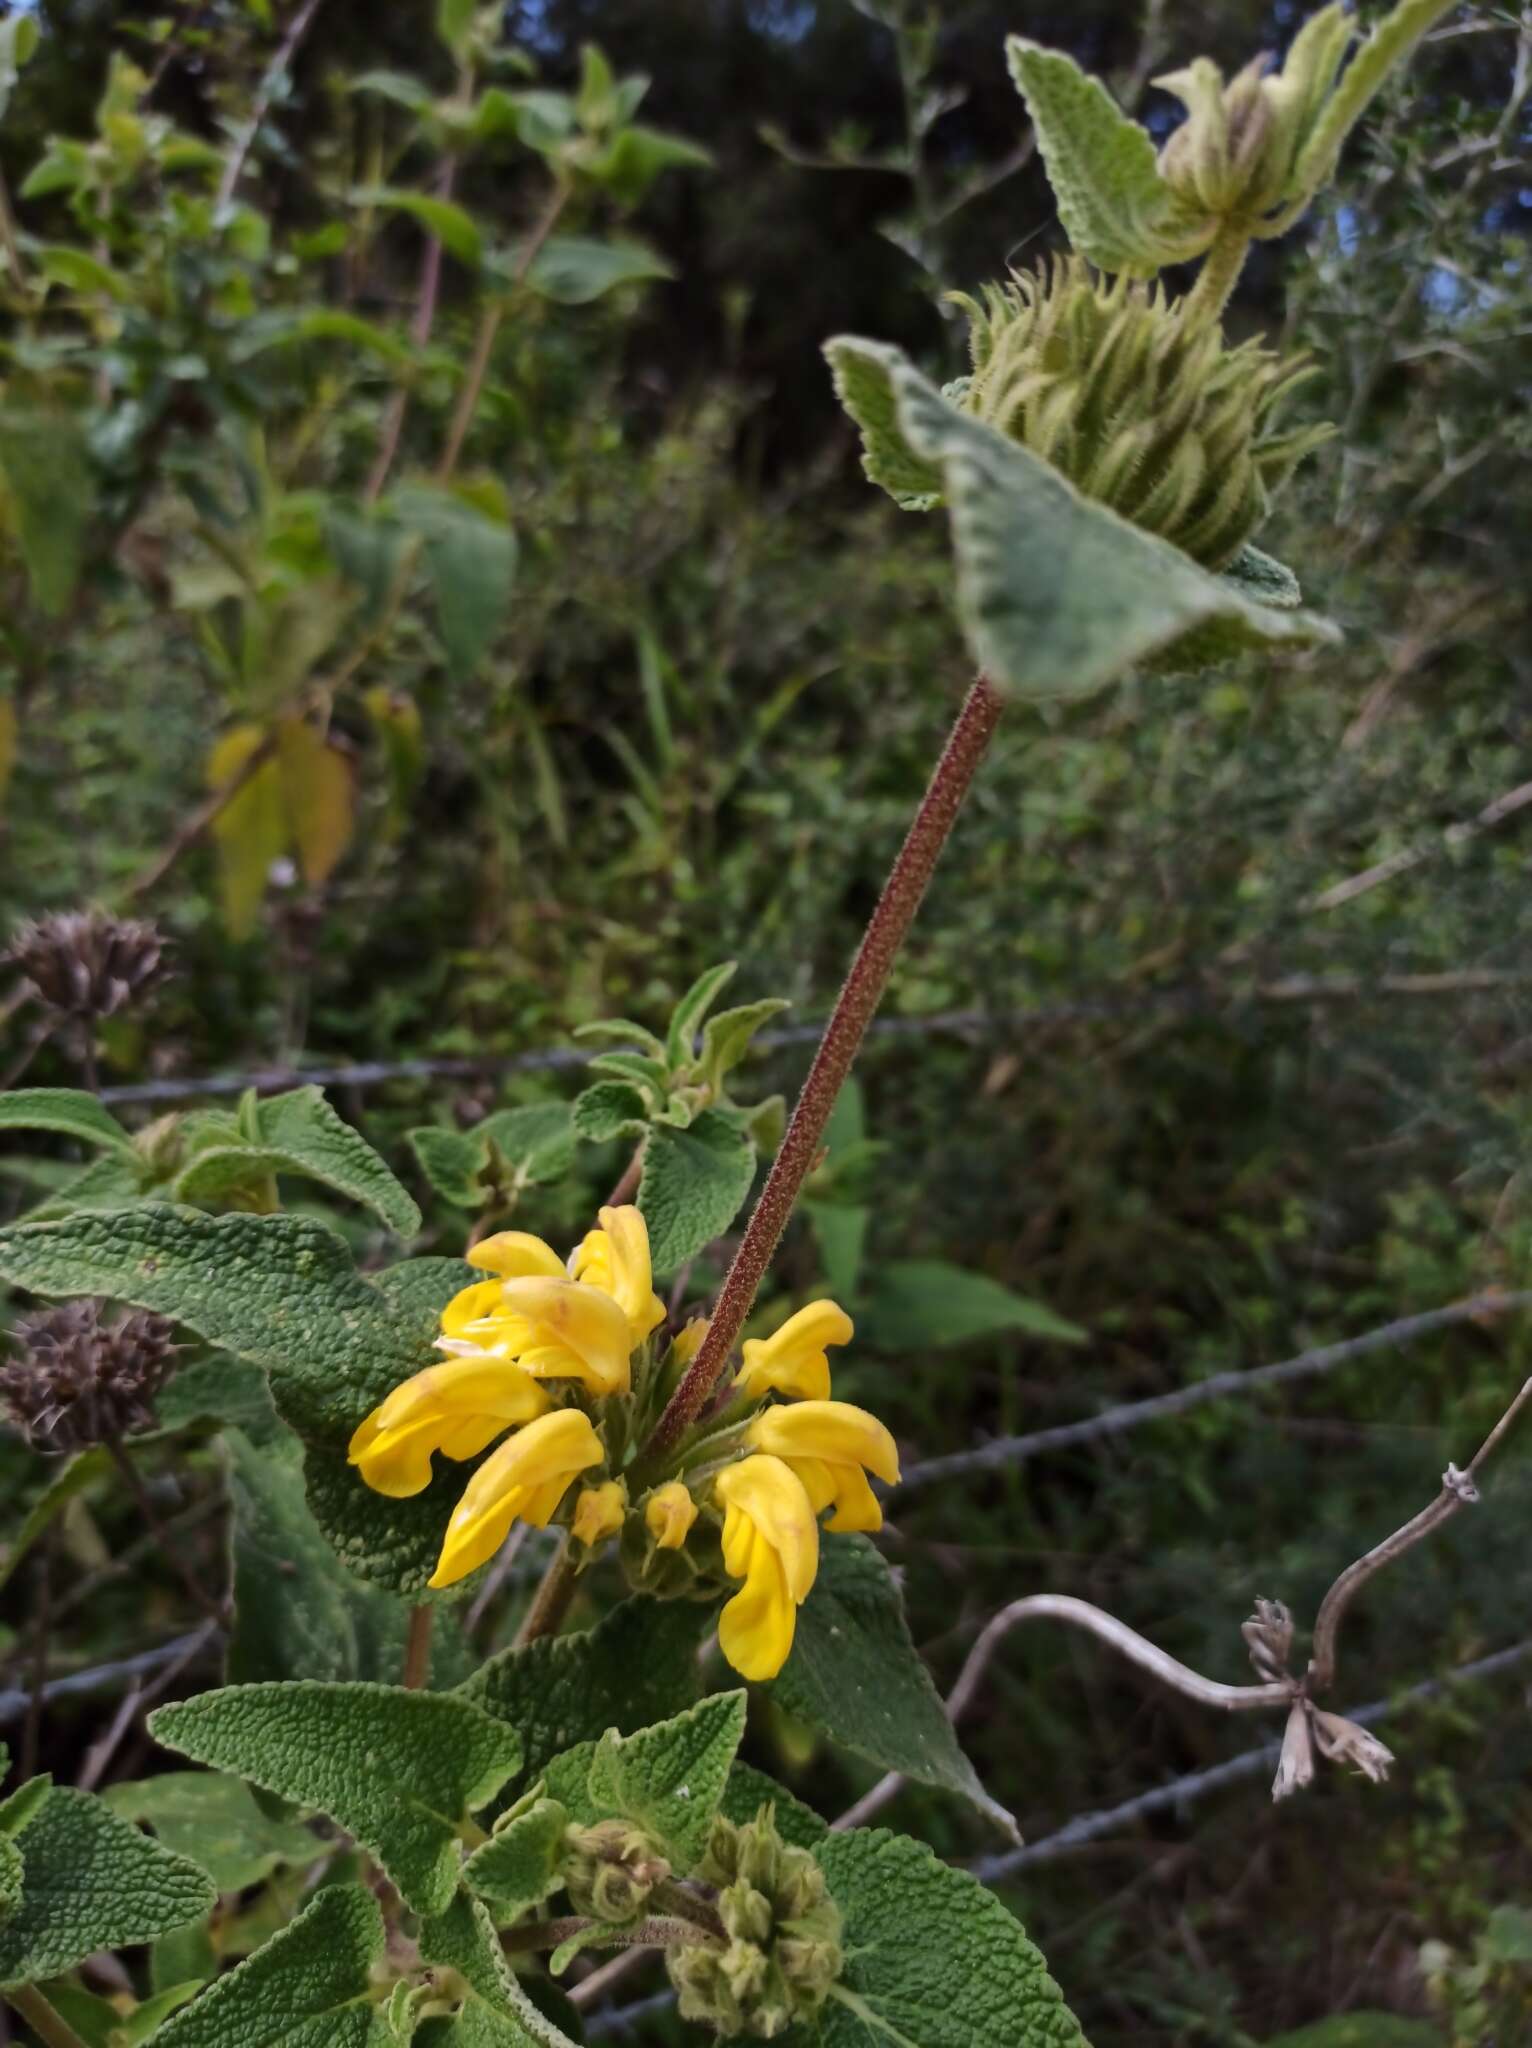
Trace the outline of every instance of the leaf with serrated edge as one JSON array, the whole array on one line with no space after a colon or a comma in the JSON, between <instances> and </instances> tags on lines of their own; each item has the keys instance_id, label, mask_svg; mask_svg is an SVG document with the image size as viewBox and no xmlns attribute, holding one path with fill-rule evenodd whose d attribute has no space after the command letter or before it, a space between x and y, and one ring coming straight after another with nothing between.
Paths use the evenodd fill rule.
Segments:
<instances>
[{"instance_id":1,"label":"leaf with serrated edge","mask_svg":"<svg viewBox=\"0 0 1532 2048\"><path fill-rule=\"evenodd\" d=\"M155 2037L156 2048L383 2048L395 2039L383 2013L371 2004L372 1973L384 1953L384 1927L378 1902L361 1886L336 1886L322 1890L300 1914L234 1970L214 1981L194 2002L170 2019Z\"/></svg>"},{"instance_id":2,"label":"leaf with serrated edge","mask_svg":"<svg viewBox=\"0 0 1532 2048\"><path fill-rule=\"evenodd\" d=\"M537 1641L493 1656L458 1692L517 1730L524 1748L523 1771L528 1778L540 1777L548 1761L580 1741L599 1737L611 1726L625 1733L665 1718L694 1703L699 1691L695 1651L711 1617L702 1605L634 1597L619 1604L591 1630Z\"/></svg>"},{"instance_id":3,"label":"leaf with serrated edge","mask_svg":"<svg viewBox=\"0 0 1532 2048\"><path fill-rule=\"evenodd\" d=\"M737 962L730 961L718 964L704 971L678 1001L669 1021L666 1038L667 1056L672 1067L680 1067L692 1057L694 1039L714 1001L737 971Z\"/></svg>"},{"instance_id":4,"label":"leaf with serrated edge","mask_svg":"<svg viewBox=\"0 0 1532 2048\"><path fill-rule=\"evenodd\" d=\"M1148 277L1167 264L1189 260L1210 246L1218 223L1186 213L1159 175L1155 146L1147 132L1118 108L1103 85L1067 56L1014 35L1007 38L1007 54L1013 80L1027 104L1061 220L1073 246L1102 271Z\"/></svg>"},{"instance_id":5,"label":"leaf with serrated edge","mask_svg":"<svg viewBox=\"0 0 1532 2048\"><path fill-rule=\"evenodd\" d=\"M942 1862L923 1844L887 1830L854 1830L827 1834L814 1848L832 1895L844 1914L845 1972L816 2020L819 2048L1020 2048L1085 2048L1084 2037L1038 1951L1006 1907L971 1877Z\"/></svg>"},{"instance_id":6,"label":"leaf with serrated edge","mask_svg":"<svg viewBox=\"0 0 1532 2048\"><path fill-rule=\"evenodd\" d=\"M686 1130L657 1124L646 1143L637 1203L648 1227L654 1272L672 1274L731 1226L749 1192L756 1164L755 1147L735 1117L715 1108L699 1113Z\"/></svg>"},{"instance_id":7,"label":"leaf with serrated edge","mask_svg":"<svg viewBox=\"0 0 1532 2048\"><path fill-rule=\"evenodd\" d=\"M213 1884L203 1871L113 1815L101 1800L72 1788L54 1786L15 1838L26 1869L21 1902L0 1925L0 1985L33 1982L62 1974L99 1949L112 1949L147 1942L207 1913L217 1900Z\"/></svg>"},{"instance_id":8,"label":"leaf with serrated edge","mask_svg":"<svg viewBox=\"0 0 1532 2048\"><path fill-rule=\"evenodd\" d=\"M456 1971L469 1990L463 2013L491 2023L473 2027L468 2038L476 2048L577 2048L572 2039L533 2005L512 1974L485 1906L460 1893L443 1915L423 1921L418 1938L422 1962Z\"/></svg>"},{"instance_id":9,"label":"leaf with serrated edge","mask_svg":"<svg viewBox=\"0 0 1532 2048\"><path fill-rule=\"evenodd\" d=\"M709 1697L682 1714L624 1736L613 1730L603 1735L592 1758L587 1782L591 1800L606 1814L631 1821L661 1845L673 1866L684 1874L691 1874L703 1860L712 1826L744 1730L747 1696L743 1689Z\"/></svg>"},{"instance_id":10,"label":"leaf with serrated edge","mask_svg":"<svg viewBox=\"0 0 1532 2048\"><path fill-rule=\"evenodd\" d=\"M562 1882L559 1868L565 1830L570 1819L567 1810L559 1801L543 1797L497 1829L489 1842L474 1852L463 1868L463 1880L472 1892L493 1902L503 1920L512 1919L542 1903Z\"/></svg>"},{"instance_id":11,"label":"leaf with serrated edge","mask_svg":"<svg viewBox=\"0 0 1532 2048\"><path fill-rule=\"evenodd\" d=\"M577 1097L573 1106L574 1125L580 1136L591 1142L606 1142L621 1136L641 1136L648 1128L648 1108L644 1096L629 1081L607 1080L592 1084Z\"/></svg>"},{"instance_id":12,"label":"leaf with serrated edge","mask_svg":"<svg viewBox=\"0 0 1532 2048\"><path fill-rule=\"evenodd\" d=\"M961 1795L1016 1839L1015 1822L986 1792L959 1746L941 1701L911 1639L899 1591L886 1562L865 1536L827 1536L821 1547L820 1568L812 1592L799 1612L792 1653L769 1690L781 1707L882 1768Z\"/></svg>"},{"instance_id":13,"label":"leaf with serrated edge","mask_svg":"<svg viewBox=\"0 0 1532 2048\"><path fill-rule=\"evenodd\" d=\"M1188 636L1217 628L1221 656L1252 645L1336 641L1337 628L1313 614L1250 596L1247 578L1213 574L1166 541L1137 528L1101 504L1085 499L1054 467L947 403L896 348L842 336L825 345L832 362L854 353L887 376L901 427L912 448L943 471L953 530L960 616L979 667L1000 691L1027 699L1084 696L1143 663L1184 668L1201 665Z\"/></svg>"},{"instance_id":14,"label":"leaf with serrated edge","mask_svg":"<svg viewBox=\"0 0 1532 2048\"><path fill-rule=\"evenodd\" d=\"M90 1145L128 1153L133 1151L131 1138L94 1095L72 1089L39 1087L0 1093L0 1130L29 1130L50 1132L72 1137Z\"/></svg>"},{"instance_id":15,"label":"leaf with serrated edge","mask_svg":"<svg viewBox=\"0 0 1532 2048\"><path fill-rule=\"evenodd\" d=\"M308 1086L260 1103L257 1113L259 1144L211 1149L196 1156L177 1178L174 1191L179 1200L210 1200L263 1174L286 1174L317 1182L372 1210L396 1234L409 1238L421 1228L419 1208L374 1149L331 1107L318 1087Z\"/></svg>"},{"instance_id":16,"label":"leaf with serrated edge","mask_svg":"<svg viewBox=\"0 0 1532 2048\"><path fill-rule=\"evenodd\" d=\"M462 1698L361 1683L331 1685L304 1681L231 1687L156 1710L149 1723L156 1740L206 1765L236 1772L269 1792L326 1813L375 1856L408 1904L418 1912L440 1912L451 1897L458 1877L459 1825L498 1792L520 1763L520 1745L512 1731Z\"/></svg>"},{"instance_id":17,"label":"leaf with serrated edge","mask_svg":"<svg viewBox=\"0 0 1532 2048\"><path fill-rule=\"evenodd\" d=\"M124 1820L148 1824L165 1847L205 1868L220 1893L239 1891L258 1883L283 1866L307 1866L329 1851L307 1828L271 1817L262 1811L244 1780L219 1772L165 1772L145 1781L114 1784L101 1795L111 1810Z\"/></svg>"}]
</instances>

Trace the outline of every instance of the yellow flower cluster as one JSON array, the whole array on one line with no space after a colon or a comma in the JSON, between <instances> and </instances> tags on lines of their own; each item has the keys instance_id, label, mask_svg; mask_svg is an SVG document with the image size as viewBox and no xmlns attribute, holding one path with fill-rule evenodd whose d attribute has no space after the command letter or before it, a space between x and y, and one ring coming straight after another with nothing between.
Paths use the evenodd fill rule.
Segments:
<instances>
[{"instance_id":1,"label":"yellow flower cluster","mask_svg":"<svg viewBox=\"0 0 1532 2048\"><path fill-rule=\"evenodd\" d=\"M467 1260L491 1276L464 1289L443 1310L437 1346L445 1357L396 1388L353 1433L349 1456L368 1486L391 1497L411 1497L431 1484L433 1455L467 1462L505 1438L474 1472L450 1518L432 1587L448 1587L493 1557L517 1519L539 1526L566 1520L575 1540L592 1549L629 1525L632 1433L615 1411L635 1398L635 1360L646 1366L666 1310L653 1291L647 1228L636 1207L608 1207L566 1263L535 1235L505 1231L470 1249ZM876 1531L883 1518L867 1474L897 1482L898 1456L889 1431L865 1410L831 1399L828 1349L851 1340L852 1322L833 1302L819 1300L798 1311L768 1340L749 1340L722 1414L678 1447L670 1473L654 1474L632 1514L654 1551L680 1551L700 1532L720 1545L723 1573L742 1584L720 1615L720 1643L731 1664L747 1679L768 1679L782 1668L818 1565L821 1514L832 1531ZM692 1323L670 1345L666 1364L677 1371L696 1353L706 1325ZM626 1458L613 1463L611 1443L623 1445Z\"/></svg>"}]
</instances>

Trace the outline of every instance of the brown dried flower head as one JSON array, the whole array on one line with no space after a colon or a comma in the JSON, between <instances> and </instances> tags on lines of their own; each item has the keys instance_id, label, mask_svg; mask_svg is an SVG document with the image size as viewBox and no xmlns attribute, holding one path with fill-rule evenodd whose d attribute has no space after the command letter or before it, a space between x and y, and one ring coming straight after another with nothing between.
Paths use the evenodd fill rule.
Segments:
<instances>
[{"instance_id":1,"label":"brown dried flower head","mask_svg":"<svg viewBox=\"0 0 1532 2048\"><path fill-rule=\"evenodd\" d=\"M162 935L151 921L119 918L95 909L89 911L53 913L19 927L5 957L20 970L33 996L60 1015L92 1019L107 1017L141 999L165 972L165 947Z\"/></svg>"},{"instance_id":2,"label":"brown dried flower head","mask_svg":"<svg viewBox=\"0 0 1532 2048\"><path fill-rule=\"evenodd\" d=\"M169 1373L175 1357L174 1327L165 1317L133 1310L108 1323L101 1301L84 1299L55 1306L19 1320L12 1333L14 1355L0 1366L0 1409L36 1448L64 1453L115 1440L154 1425L154 1398Z\"/></svg>"}]
</instances>

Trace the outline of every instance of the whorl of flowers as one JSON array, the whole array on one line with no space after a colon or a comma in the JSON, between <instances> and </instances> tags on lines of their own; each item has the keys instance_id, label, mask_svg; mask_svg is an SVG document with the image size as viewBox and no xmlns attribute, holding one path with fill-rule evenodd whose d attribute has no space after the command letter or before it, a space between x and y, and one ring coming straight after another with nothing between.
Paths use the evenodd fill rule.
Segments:
<instances>
[{"instance_id":1,"label":"whorl of flowers","mask_svg":"<svg viewBox=\"0 0 1532 2048\"><path fill-rule=\"evenodd\" d=\"M102 1302L86 1298L57 1305L21 1319L11 1331L15 1354L0 1365L0 1409L36 1448L65 1453L112 1441L155 1425L154 1399L175 1361L174 1326L164 1317L141 1311L127 1312L108 1322Z\"/></svg>"},{"instance_id":2,"label":"whorl of flowers","mask_svg":"<svg viewBox=\"0 0 1532 2048\"><path fill-rule=\"evenodd\" d=\"M14 935L5 957L19 969L32 996L60 1015L88 1019L107 1018L142 998L161 977L166 967L164 939L151 921L118 918L95 909L89 911L54 913L22 925Z\"/></svg>"}]
</instances>

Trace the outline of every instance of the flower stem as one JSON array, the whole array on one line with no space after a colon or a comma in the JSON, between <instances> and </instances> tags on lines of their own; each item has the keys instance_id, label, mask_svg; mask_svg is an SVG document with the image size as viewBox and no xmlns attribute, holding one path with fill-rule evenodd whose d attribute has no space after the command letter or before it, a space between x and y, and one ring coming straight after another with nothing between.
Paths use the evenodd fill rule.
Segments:
<instances>
[{"instance_id":1,"label":"flower stem","mask_svg":"<svg viewBox=\"0 0 1532 2048\"><path fill-rule=\"evenodd\" d=\"M426 1689L429 1681L431 1646L435 1609L428 1601L411 1607L408 1621L402 1677L402 1684L407 1689Z\"/></svg>"},{"instance_id":2,"label":"flower stem","mask_svg":"<svg viewBox=\"0 0 1532 2048\"><path fill-rule=\"evenodd\" d=\"M515 1639L515 1647L519 1648L557 1630L573 1597L577 1582L568 1536L545 1573Z\"/></svg>"},{"instance_id":3,"label":"flower stem","mask_svg":"<svg viewBox=\"0 0 1532 2048\"><path fill-rule=\"evenodd\" d=\"M120 1439L112 1438L106 1441L107 1451L133 1498L141 1516L156 1545L173 1568L194 1603L206 1618L221 1625L224 1618L221 1603L208 1593L195 1572L166 1530L156 1510L135 1460Z\"/></svg>"},{"instance_id":4,"label":"flower stem","mask_svg":"<svg viewBox=\"0 0 1532 2048\"><path fill-rule=\"evenodd\" d=\"M41 1991L34 1985L13 1985L6 1989L4 1996L47 2048L84 2048L81 2038L65 2021Z\"/></svg>"},{"instance_id":5,"label":"flower stem","mask_svg":"<svg viewBox=\"0 0 1532 2048\"><path fill-rule=\"evenodd\" d=\"M721 1376L802 1187L817 1160L830 1114L886 987L892 969L1000 716L1002 699L982 674L971 686L848 973L807 1076L782 1143L723 1284L702 1346L660 1419L645 1458L671 1450L703 1410Z\"/></svg>"},{"instance_id":6,"label":"flower stem","mask_svg":"<svg viewBox=\"0 0 1532 2048\"><path fill-rule=\"evenodd\" d=\"M1195 284L1186 302L1186 318L1189 326L1215 325L1220 322L1241 276L1251 245L1251 236L1242 226L1229 221L1221 230L1208 251Z\"/></svg>"}]
</instances>

